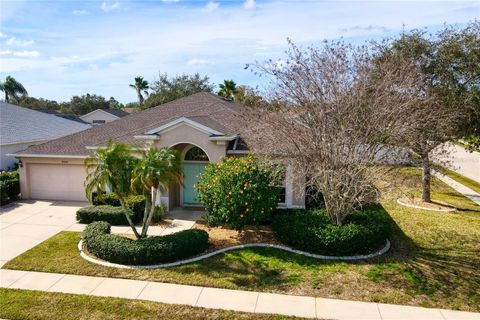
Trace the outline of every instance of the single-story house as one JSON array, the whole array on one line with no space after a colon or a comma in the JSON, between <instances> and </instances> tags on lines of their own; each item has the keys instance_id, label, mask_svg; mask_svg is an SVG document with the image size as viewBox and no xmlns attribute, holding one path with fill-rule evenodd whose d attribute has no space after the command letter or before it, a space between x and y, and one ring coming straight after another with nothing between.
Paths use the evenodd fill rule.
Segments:
<instances>
[{"instance_id":1,"label":"single-story house","mask_svg":"<svg viewBox=\"0 0 480 320\"><path fill-rule=\"evenodd\" d=\"M215 163L228 156L240 156L249 152L241 139L238 128L242 125L241 114L245 107L236 102L226 100L213 94L202 92L124 117L118 120L39 145L32 146L16 154L23 164L20 170L21 193L24 199L45 199L79 201L85 201L84 181L86 177L84 159L90 155L94 149L104 147L110 139L139 148L145 148L151 146L176 148L182 155L185 175L183 185L178 184L169 186L168 190L159 196L160 201L170 208L201 205L196 201L196 192L194 188L198 176L208 163ZM299 188L301 181L287 168L283 194L279 205L287 207L305 207L304 192Z\"/></svg>"},{"instance_id":2,"label":"single-story house","mask_svg":"<svg viewBox=\"0 0 480 320\"><path fill-rule=\"evenodd\" d=\"M70 120L50 114L45 113L3 102L0 102L0 169L4 170L14 167L17 162L15 156L10 155L33 145L41 143L90 128L91 125Z\"/></svg>"},{"instance_id":3,"label":"single-story house","mask_svg":"<svg viewBox=\"0 0 480 320\"><path fill-rule=\"evenodd\" d=\"M126 112L120 109L97 109L95 110L90 112L84 115L80 116L80 119L88 123L95 125L107 123L121 118L129 114L129 113Z\"/></svg>"}]
</instances>

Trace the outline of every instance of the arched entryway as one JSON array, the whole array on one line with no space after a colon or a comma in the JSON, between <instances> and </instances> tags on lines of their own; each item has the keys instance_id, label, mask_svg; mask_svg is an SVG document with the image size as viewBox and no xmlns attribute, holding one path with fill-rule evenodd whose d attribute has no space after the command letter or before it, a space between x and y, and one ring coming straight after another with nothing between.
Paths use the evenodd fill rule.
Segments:
<instances>
[{"instance_id":1,"label":"arched entryway","mask_svg":"<svg viewBox=\"0 0 480 320\"><path fill-rule=\"evenodd\" d=\"M197 206L201 205L196 199L197 193L194 187L197 183L200 175L203 171L205 167L209 162L209 158L207 154L200 147L193 145L189 145L184 149L183 154L184 179L181 194L181 201L182 205L187 206Z\"/></svg>"}]
</instances>

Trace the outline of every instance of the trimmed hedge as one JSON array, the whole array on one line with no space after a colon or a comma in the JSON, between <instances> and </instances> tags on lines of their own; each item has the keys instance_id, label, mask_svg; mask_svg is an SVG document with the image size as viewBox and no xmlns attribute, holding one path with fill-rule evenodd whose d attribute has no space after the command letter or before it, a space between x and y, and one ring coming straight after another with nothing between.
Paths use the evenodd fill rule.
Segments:
<instances>
[{"instance_id":1,"label":"trimmed hedge","mask_svg":"<svg viewBox=\"0 0 480 320\"><path fill-rule=\"evenodd\" d=\"M0 203L8 203L6 202L17 200L20 193L20 188L19 175L18 171L13 171L11 172L2 172L0 175Z\"/></svg>"},{"instance_id":2,"label":"trimmed hedge","mask_svg":"<svg viewBox=\"0 0 480 320\"><path fill-rule=\"evenodd\" d=\"M125 213L122 207L116 207L108 205L99 205L97 206L89 206L81 208L77 211L76 215L76 219L81 223L88 224L97 221L104 221L109 223L113 225L128 225L128 222L125 216ZM130 211L130 216L133 222L136 223L142 220L143 214L141 215L134 214L134 212Z\"/></svg>"},{"instance_id":3,"label":"trimmed hedge","mask_svg":"<svg viewBox=\"0 0 480 320\"><path fill-rule=\"evenodd\" d=\"M391 223L389 217L383 210L377 209L370 209L359 212L353 213L347 217L344 225L340 226L333 224L328 217L324 209L312 211L296 212L292 214L282 214L275 217L272 224L272 228L278 240L295 248L317 254L337 256L347 255L366 254L378 249L384 245L391 232Z\"/></svg>"},{"instance_id":4,"label":"trimmed hedge","mask_svg":"<svg viewBox=\"0 0 480 320\"><path fill-rule=\"evenodd\" d=\"M181 231L173 234L162 236L157 236L133 240L128 238L110 234L110 225L106 222L94 222L86 227L82 235L83 242L86 248L89 252L97 257L110 262L131 265L143 265L156 264L170 262L190 257L198 254L204 251L208 248L208 234L205 230L192 229Z\"/></svg>"}]
</instances>

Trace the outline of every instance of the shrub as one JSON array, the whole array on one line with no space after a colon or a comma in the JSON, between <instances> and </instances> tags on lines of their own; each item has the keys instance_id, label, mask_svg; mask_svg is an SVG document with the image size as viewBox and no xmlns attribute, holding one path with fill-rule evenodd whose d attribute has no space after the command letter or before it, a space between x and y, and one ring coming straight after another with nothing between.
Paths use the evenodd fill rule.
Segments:
<instances>
[{"instance_id":1,"label":"shrub","mask_svg":"<svg viewBox=\"0 0 480 320\"><path fill-rule=\"evenodd\" d=\"M132 265L142 265L155 264L169 262L189 257L200 253L204 251L208 248L208 234L205 230L192 229L181 231L170 235L141 238L137 240L133 240L128 238L110 234L110 225L105 222L94 222L86 227L82 235L83 241L87 250L99 258L111 262Z\"/></svg>"},{"instance_id":2,"label":"shrub","mask_svg":"<svg viewBox=\"0 0 480 320\"><path fill-rule=\"evenodd\" d=\"M97 221L104 221L109 223L113 225L128 225L124 210L120 207L116 207L108 205L99 205L97 206L89 206L81 208L77 211L76 216L77 220L81 223L88 224ZM143 216L136 215L133 211L129 212L131 218L134 223L141 221Z\"/></svg>"},{"instance_id":3,"label":"shrub","mask_svg":"<svg viewBox=\"0 0 480 320\"><path fill-rule=\"evenodd\" d=\"M0 173L0 203L5 203L11 201L17 200L20 193L20 187L19 176L18 171L6 172L7 171Z\"/></svg>"},{"instance_id":4,"label":"shrub","mask_svg":"<svg viewBox=\"0 0 480 320\"><path fill-rule=\"evenodd\" d=\"M267 169L261 166L253 156L247 156L240 158L225 158L220 162L216 164L209 164L202 174L196 187L198 193L197 199L204 204L208 212L205 217L209 224L214 225L224 222L228 223L230 227L240 230L246 225L257 225L264 220L268 220L272 212L277 205L279 192L278 188L274 186L274 174Z\"/></svg>"},{"instance_id":5,"label":"shrub","mask_svg":"<svg viewBox=\"0 0 480 320\"><path fill-rule=\"evenodd\" d=\"M292 214L282 214L274 217L272 227L278 240L295 248L318 254L335 256L344 255L365 254L377 249L384 245L386 240L390 234L390 220L387 214L382 210L373 208L366 210L350 214L346 219L344 224L340 226L332 223L329 218L324 209L312 211L299 212Z\"/></svg>"},{"instance_id":6,"label":"shrub","mask_svg":"<svg viewBox=\"0 0 480 320\"><path fill-rule=\"evenodd\" d=\"M145 208L145 196L141 195L131 195L125 198L125 203L126 207L133 211L135 221L139 221L143 219L144 212ZM94 199L92 202L93 205L107 205L116 207L121 205L116 195L112 193L100 193L95 195ZM93 221L99 221L98 219Z\"/></svg>"}]
</instances>

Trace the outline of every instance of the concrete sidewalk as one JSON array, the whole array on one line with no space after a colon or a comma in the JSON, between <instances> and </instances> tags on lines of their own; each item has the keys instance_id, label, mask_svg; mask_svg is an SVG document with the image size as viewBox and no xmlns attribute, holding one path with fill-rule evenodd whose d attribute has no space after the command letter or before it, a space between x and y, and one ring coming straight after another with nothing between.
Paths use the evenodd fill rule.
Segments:
<instances>
[{"instance_id":1,"label":"concrete sidewalk","mask_svg":"<svg viewBox=\"0 0 480 320\"><path fill-rule=\"evenodd\" d=\"M180 304L200 307L257 313L267 313L312 318L346 320L456 320L480 320L480 313L476 313L386 304L361 302L267 293L223 289L124 279L72 275L0 269L0 287L16 289L36 290L107 297L106 296L153 301L171 304Z\"/></svg>"},{"instance_id":2,"label":"concrete sidewalk","mask_svg":"<svg viewBox=\"0 0 480 320\"><path fill-rule=\"evenodd\" d=\"M477 204L480 205L480 194L462 184L451 178L435 170L431 171L435 177L436 177L457 191Z\"/></svg>"}]
</instances>

